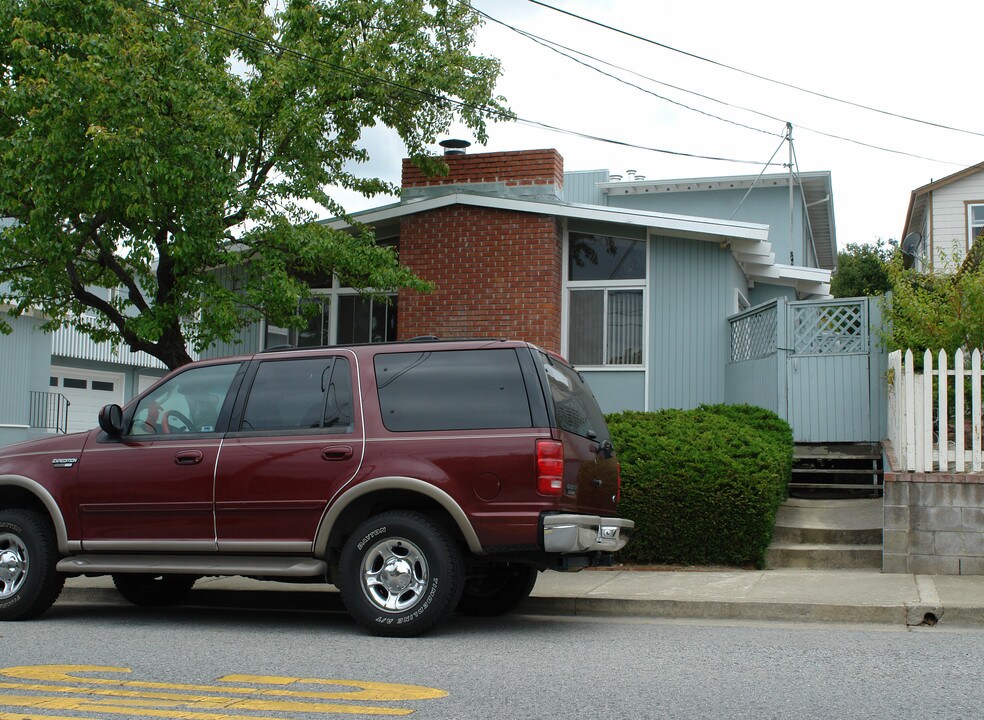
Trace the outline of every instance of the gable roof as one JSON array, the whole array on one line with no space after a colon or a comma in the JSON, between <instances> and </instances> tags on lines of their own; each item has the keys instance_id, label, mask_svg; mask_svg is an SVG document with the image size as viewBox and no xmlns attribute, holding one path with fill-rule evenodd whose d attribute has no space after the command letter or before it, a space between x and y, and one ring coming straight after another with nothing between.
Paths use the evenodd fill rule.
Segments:
<instances>
[{"instance_id":1,"label":"gable roof","mask_svg":"<svg viewBox=\"0 0 984 720\"><path fill-rule=\"evenodd\" d=\"M642 227L652 234L664 234L727 245L751 282L757 281L794 287L801 293L812 295L825 295L829 293L830 270L800 267L777 264L768 239L769 227L763 224L713 218L678 215L660 212L510 197L454 191L444 194L409 200L351 214L350 220L383 229L394 226L404 217L456 205L547 215L559 218L584 220ZM328 226L338 229L349 228L352 223L347 219L336 218L324 221Z\"/></svg>"},{"instance_id":2,"label":"gable roof","mask_svg":"<svg viewBox=\"0 0 984 720\"><path fill-rule=\"evenodd\" d=\"M917 188L911 193L904 226L900 240L905 238L912 230L922 227L930 196L935 190L984 171L984 162L980 162L950 175Z\"/></svg>"}]
</instances>

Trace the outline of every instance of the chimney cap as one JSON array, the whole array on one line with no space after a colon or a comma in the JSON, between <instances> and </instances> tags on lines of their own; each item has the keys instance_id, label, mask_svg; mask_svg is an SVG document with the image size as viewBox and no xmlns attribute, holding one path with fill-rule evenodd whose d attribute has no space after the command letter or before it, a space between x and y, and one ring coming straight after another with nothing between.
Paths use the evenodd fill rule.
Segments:
<instances>
[{"instance_id":1,"label":"chimney cap","mask_svg":"<svg viewBox=\"0 0 984 720\"><path fill-rule=\"evenodd\" d=\"M452 139L454 138L441 141L439 145L444 148L444 155L456 155L465 154L466 149L472 144L469 141L461 139Z\"/></svg>"}]
</instances>

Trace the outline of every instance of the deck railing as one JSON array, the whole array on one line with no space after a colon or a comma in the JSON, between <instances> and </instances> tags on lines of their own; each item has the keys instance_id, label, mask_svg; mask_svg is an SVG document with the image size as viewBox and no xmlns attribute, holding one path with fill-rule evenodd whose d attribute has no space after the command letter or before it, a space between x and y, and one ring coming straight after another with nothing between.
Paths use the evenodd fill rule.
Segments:
<instances>
[{"instance_id":1,"label":"deck railing","mask_svg":"<svg viewBox=\"0 0 984 720\"><path fill-rule=\"evenodd\" d=\"M982 441L982 378L981 351L976 349L969 353L959 349L950 359L945 351L923 353L923 371L918 372L912 350L896 351L889 355L888 387L889 391L888 422L889 434L898 462L908 471L953 473L980 472L984 469Z\"/></svg>"}]
</instances>

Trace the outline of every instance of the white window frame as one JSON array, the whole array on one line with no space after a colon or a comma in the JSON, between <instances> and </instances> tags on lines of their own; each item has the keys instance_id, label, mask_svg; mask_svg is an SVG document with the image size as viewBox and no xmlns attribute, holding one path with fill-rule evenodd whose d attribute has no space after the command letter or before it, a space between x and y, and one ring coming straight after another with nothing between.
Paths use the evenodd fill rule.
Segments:
<instances>
[{"instance_id":1,"label":"white window frame","mask_svg":"<svg viewBox=\"0 0 984 720\"><path fill-rule=\"evenodd\" d=\"M332 276L332 287L324 287L312 288L309 300L328 300L328 322L327 335L328 339L327 346L338 345L338 322L339 301L340 297L347 296L360 295L359 291L354 288L340 286L338 276ZM268 322L264 317L261 324L261 349L267 349L267 336ZM398 293L382 293L388 297L397 297ZM289 332L298 332L295 328Z\"/></svg>"},{"instance_id":2,"label":"white window frame","mask_svg":"<svg viewBox=\"0 0 984 720\"><path fill-rule=\"evenodd\" d=\"M973 247L975 241L980 233L975 234L973 231L974 225L974 210L979 208L981 213L984 213L984 200L980 201L967 201L966 206L967 236L967 246L968 250ZM984 216L980 219L984 222Z\"/></svg>"},{"instance_id":3,"label":"white window frame","mask_svg":"<svg viewBox=\"0 0 984 720\"><path fill-rule=\"evenodd\" d=\"M602 358L608 358L609 329L607 325L608 312L609 290L642 290L642 355L640 364L610 364L604 363L596 365L576 364L579 370L629 371L636 372L647 368L649 337L649 295L648 280L650 269L651 242L649 236L642 240L612 233L593 233L643 242L645 249L645 277L631 280L607 280L575 281L569 280L570 244L570 233L586 233L579 230L571 231L565 227L564 234L562 265L562 316L561 339L564 356L570 359L570 326L571 294L572 290L605 290L603 316L605 323L603 338Z\"/></svg>"}]
</instances>

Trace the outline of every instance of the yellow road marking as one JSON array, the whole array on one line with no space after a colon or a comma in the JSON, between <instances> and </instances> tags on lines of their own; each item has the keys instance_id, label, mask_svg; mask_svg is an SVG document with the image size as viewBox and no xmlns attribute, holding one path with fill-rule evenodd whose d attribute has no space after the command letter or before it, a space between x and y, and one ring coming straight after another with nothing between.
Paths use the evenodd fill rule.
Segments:
<instances>
[{"instance_id":1,"label":"yellow road marking","mask_svg":"<svg viewBox=\"0 0 984 720\"><path fill-rule=\"evenodd\" d=\"M232 674L219 678L217 682L231 682L276 685L306 684L343 686L361 688L354 691L326 692L298 690L271 690L245 687L181 684L123 680L76 675L83 672L118 673L131 673L130 668L107 666L60 665L38 666L23 666L0 669L0 675L21 679L55 682L70 682L140 688L202 692L213 692L218 691L233 694L268 695L320 699L333 699L378 701L401 701L435 699L447 697L448 692L429 687L367 681Z\"/></svg>"},{"instance_id":2,"label":"yellow road marking","mask_svg":"<svg viewBox=\"0 0 984 720\"><path fill-rule=\"evenodd\" d=\"M439 689L420 686L352 680L283 677L277 676L262 676L238 674L222 676L218 681L223 682L231 682L276 685L301 684L349 686L363 688L358 692L318 693L312 695L320 698L351 699L374 701L397 701L434 699L447 697L448 693Z\"/></svg>"},{"instance_id":3,"label":"yellow road marking","mask_svg":"<svg viewBox=\"0 0 984 720\"><path fill-rule=\"evenodd\" d=\"M255 714L245 715L233 713L271 711L281 713L351 714L401 716L415 712L408 708L316 702L310 701L327 699L377 702L423 700L447 697L448 693L442 690L420 686L351 680L231 674L217 679L219 683L248 683L268 686L259 688L224 685L199 685L126 680L85 675L79 673L132 673L128 667L69 665L45 665L41 666L21 666L0 669L0 676L29 682L0 680L0 706L102 713L135 717L171 718L175 720L276 720ZM285 687L299 685L336 686L356 689L331 692L292 690ZM34 720L22 714L0 713L0 720ZM43 695L9 695L2 692L10 690L47 693ZM37 715L42 720L80 720L50 715Z\"/></svg>"}]
</instances>

